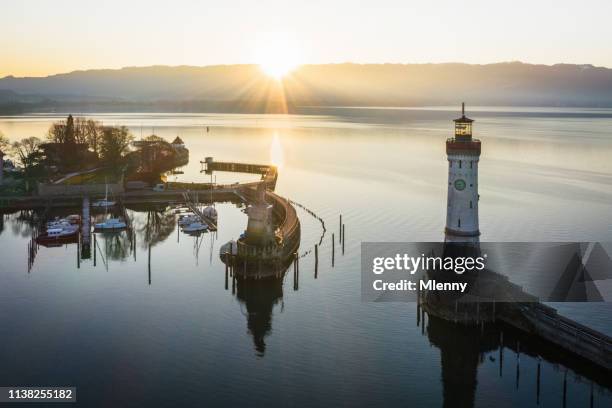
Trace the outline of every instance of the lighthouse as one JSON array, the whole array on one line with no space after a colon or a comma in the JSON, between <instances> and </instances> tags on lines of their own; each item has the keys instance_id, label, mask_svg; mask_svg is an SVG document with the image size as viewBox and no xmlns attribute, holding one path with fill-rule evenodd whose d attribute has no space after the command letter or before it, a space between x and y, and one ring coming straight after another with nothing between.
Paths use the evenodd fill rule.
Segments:
<instances>
[{"instance_id":1,"label":"lighthouse","mask_svg":"<svg viewBox=\"0 0 612 408\"><path fill-rule=\"evenodd\" d=\"M478 189L478 166L481 149L481 141L472 137L472 130L473 120L465 116L465 104L462 102L462 116L454 121L454 137L447 139L446 144L446 150L448 161L448 191L447 212L445 234L447 242L478 242L479 238L478 205L479 198Z\"/></svg>"}]
</instances>

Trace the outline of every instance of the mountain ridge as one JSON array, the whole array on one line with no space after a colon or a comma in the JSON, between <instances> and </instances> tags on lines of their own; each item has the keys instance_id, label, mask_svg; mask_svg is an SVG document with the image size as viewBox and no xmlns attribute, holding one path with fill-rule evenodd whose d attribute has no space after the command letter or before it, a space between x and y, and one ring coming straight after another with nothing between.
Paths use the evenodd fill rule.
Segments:
<instances>
[{"instance_id":1,"label":"mountain ridge","mask_svg":"<svg viewBox=\"0 0 612 408\"><path fill-rule=\"evenodd\" d=\"M406 106L455 104L460 100L470 100L470 104L525 106L612 107L612 69L585 64L530 64L515 61L490 64L444 63L404 64L367 64L349 63L327 64L309 64L298 67L280 83L266 76L257 65L249 64L198 66L183 65L175 66L159 65L113 69L80 70L43 77L24 77L6 76L0 79L0 109L10 107L25 110L42 110L84 104L92 108L97 104L106 109L116 104L137 110L162 104L174 104L186 110L202 108L202 104L211 106L218 104L221 110L265 112L267 107L285 105L286 110L292 111L301 106L349 105L354 106Z\"/></svg>"}]
</instances>

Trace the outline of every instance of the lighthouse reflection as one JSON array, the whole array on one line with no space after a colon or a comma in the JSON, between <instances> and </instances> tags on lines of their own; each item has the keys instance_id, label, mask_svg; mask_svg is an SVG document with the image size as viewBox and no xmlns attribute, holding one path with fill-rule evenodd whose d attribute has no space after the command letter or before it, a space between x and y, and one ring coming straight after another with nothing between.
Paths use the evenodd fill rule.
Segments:
<instances>
[{"instance_id":1,"label":"lighthouse reflection","mask_svg":"<svg viewBox=\"0 0 612 408\"><path fill-rule=\"evenodd\" d=\"M265 337L272 331L272 316L274 307L283 301L283 288L284 278L289 267L294 264L294 279L298 279L297 266L293 263L291 258L286 259L281 263L264 263L244 260L238 263L240 267L234 268L229 258L221 257L226 264L225 277L225 289L229 291L230 279L232 292L240 302L247 320L247 328L252 338L257 355L263 357L266 349Z\"/></svg>"},{"instance_id":2,"label":"lighthouse reflection","mask_svg":"<svg viewBox=\"0 0 612 408\"><path fill-rule=\"evenodd\" d=\"M283 278L275 279L256 280L238 279L235 283L235 294L237 299L244 305L247 322L247 327L253 341L256 352L259 356L263 356L266 349L265 337L268 336L272 329L272 316L274 307L283 301Z\"/></svg>"}]
</instances>

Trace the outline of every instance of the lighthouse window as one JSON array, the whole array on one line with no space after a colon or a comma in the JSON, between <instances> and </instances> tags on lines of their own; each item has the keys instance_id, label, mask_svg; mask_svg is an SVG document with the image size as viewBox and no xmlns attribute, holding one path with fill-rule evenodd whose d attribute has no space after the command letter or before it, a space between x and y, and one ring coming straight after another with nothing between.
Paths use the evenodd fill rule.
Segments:
<instances>
[{"instance_id":1,"label":"lighthouse window","mask_svg":"<svg viewBox=\"0 0 612 408\"><path fill-rule=\"evenodd\" d=\"M462 168L462 162L463 161L459 160L459 168Z\"/></svg>"},{"instance_id":2,"label":"lighthouse window","mask_svg":"<svg viewBox=\"0 0 612 408\"><path fill-rule=\"evenodd\" d=\"M461 226L461 221L462 220L458 219L458 228L462 227Z\"/></svg>"},{"instance_id":3,"label":"lighthouse window","mask_svg":"<svg viewBox=\"0 0 612 408\"><path fill-rule=\"evenodd\" d=\"M470 161L470 168L473 168L473 161Z\"/></svg>"},{"instance_id":4,"label":"lighthouse window","mask_svg":"<svg viewBox=\"0 0 612 408\"><path fill-rule=\"evenodd\" d=\"M470 202L470 209L474 208L473 207L473 204L471 200Z\"/></svg>"}]
</instances>

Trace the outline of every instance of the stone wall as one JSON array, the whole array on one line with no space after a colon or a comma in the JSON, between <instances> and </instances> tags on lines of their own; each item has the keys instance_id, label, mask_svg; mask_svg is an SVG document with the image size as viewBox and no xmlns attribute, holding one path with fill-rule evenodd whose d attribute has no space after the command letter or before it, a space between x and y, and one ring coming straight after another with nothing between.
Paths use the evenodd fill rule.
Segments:
<instances>
[{"instance_id":1,"label":"stone wall","mask_svg":"<svg viewBox=\"0 0 612 408\"><path fill-rule=\"evenodd\" d=\"M50 184L38 183L38 196L51 196L74 195L104 195L106 190L106 184L88 184L76 185ZM113 184L108 184L109 195L120 193L124 193L124 188L123 183L115 183Z\"/></svg>"}]
</instances>

